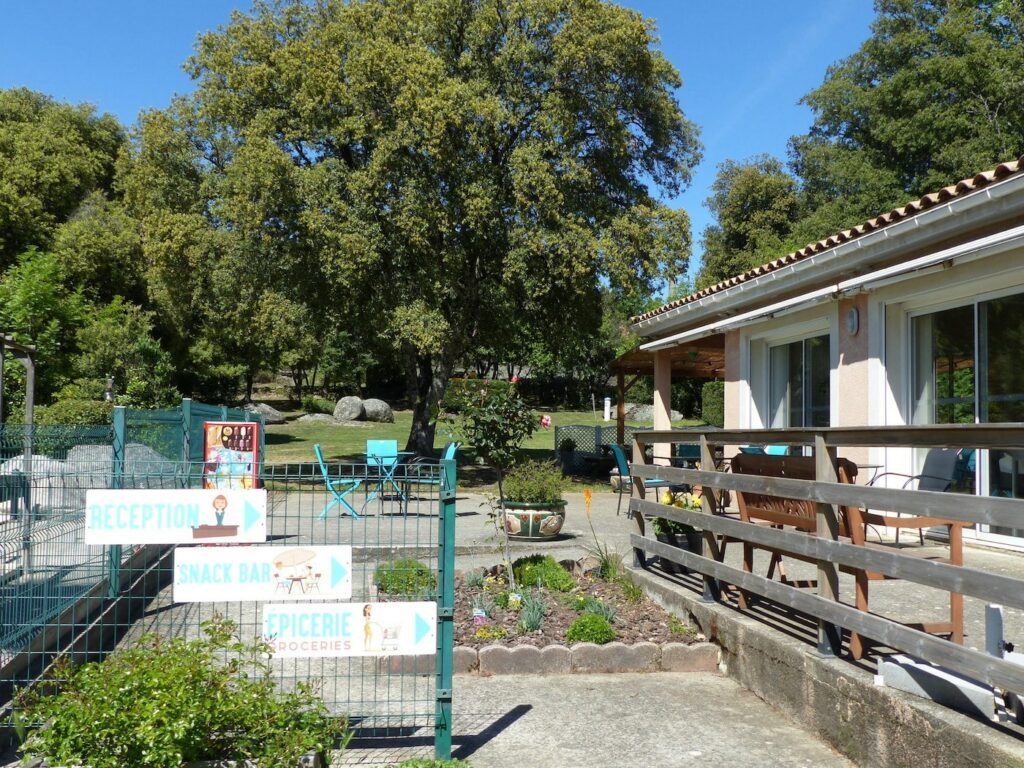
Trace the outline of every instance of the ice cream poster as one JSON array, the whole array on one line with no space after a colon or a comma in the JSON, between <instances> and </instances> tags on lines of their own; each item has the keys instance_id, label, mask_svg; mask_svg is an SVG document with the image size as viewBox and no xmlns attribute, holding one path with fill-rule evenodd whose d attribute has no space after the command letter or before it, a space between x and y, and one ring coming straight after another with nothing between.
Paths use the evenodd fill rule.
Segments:
<instances>
[{"instance_id":1,"label":"ice cream poster","mask_svg":"<svg viewBox=\"0 0 1024 768\"><path fill-rule=\"evenodd\" d=\"M259 424L252 422L204 422L204 487L208 489L246 489L256 487L259 459Z\"/></svg>"}]
</instances>

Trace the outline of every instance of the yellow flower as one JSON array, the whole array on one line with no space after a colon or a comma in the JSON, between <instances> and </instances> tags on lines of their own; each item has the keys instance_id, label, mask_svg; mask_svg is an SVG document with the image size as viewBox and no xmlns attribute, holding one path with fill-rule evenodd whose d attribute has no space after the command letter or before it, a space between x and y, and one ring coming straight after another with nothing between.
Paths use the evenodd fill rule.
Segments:
<instances>
[{"instance_id":1,"label":"yellow flower","mask_svg":"<svg viewBox=\"0 0 1024 768\"><path fill-rule=\"evenodd\" d=\"M589 519L591 515L592 490L588 488L583 491L583 495L585 504L585 513Z\"/></svg>"}]
</instances>

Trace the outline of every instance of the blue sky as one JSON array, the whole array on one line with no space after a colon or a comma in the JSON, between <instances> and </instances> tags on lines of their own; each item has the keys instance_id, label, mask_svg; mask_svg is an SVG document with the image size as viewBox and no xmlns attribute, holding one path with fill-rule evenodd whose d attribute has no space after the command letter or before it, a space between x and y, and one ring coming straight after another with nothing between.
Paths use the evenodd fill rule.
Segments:
<instances>
[{"instance_id":1,"label":"blue sky","mask_svg":"<svg viewBox=\"0 0 1024 768\"><path fill-rule=\"evenodd\" d=\"M806 131L812 116L797 100L822 81L827 66L851 54L867 36L873 14L871 0L621 0L657 22L662 49L682 75L685 84L677 96L686 115L700 126L706 153L689 190L671 203L690 212L697 251L700 234L711 220L703 202L714 179L716 165L726 159L742 159L765 152L784 157L788 137ZM166 106L172 94L189 91L192 84L181 68L198 34L227 23L233 8L248 10L249 0L0 0L0 87L25 86L65 101L89 102L131 124L141 109Z\"/></svg>"}]
</instances>

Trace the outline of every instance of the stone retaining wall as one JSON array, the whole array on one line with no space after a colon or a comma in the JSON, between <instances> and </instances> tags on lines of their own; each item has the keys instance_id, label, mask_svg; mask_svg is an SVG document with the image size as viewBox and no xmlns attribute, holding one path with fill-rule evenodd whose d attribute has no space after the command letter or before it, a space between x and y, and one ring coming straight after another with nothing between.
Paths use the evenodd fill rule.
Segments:
<instances>
[{"instance_id":1,"label":"stone retaining wall","mask_svg":"<svg viewBox=\"0 0 1024 768\"><path fill-rule=\"evenodd\" d=\"M1024 765L1024 738L1017 726L981 722L917 696L874 685L874 674L844 658L822 657L812 646L722 604L701 602L700 595L678 586L657 575L633 568L626 574L653 599L675 615L692 620L708 638L722 648L722 670L752 692L810 730L861 767L900 768L911 765L965 768L999 768Z\"/></svg>"}]
</instances>

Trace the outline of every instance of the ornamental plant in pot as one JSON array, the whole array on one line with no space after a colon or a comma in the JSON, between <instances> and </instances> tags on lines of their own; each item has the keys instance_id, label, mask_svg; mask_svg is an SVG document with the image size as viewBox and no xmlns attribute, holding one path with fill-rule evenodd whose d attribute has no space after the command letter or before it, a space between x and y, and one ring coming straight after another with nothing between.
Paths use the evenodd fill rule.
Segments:
<instances>
[{"instance_id":1,"label":"ornamental plant in pot","mask_svg":"<svg viewBox=\"0 0 1024 768\"><path fill-rule=\"evenodd\" d=\"M655 517L652 521L652 527L658 541L698 554L702 553L703 545L701 533L691 525L678 522L660 517ZM662 504L679 508L697 510L701 508L702 504L700 495L694 493L674 492L670 490L664 492L660 500ZM665 558L660 558L662 567L666 572L682 574L689 573L689 569Z\"/></svg>"},{"instance_id":2,"label":"ornamental plant in pot","mask_svg":"<svg viewBox=\"0 0 1024 768\"><path fill-rule=\"evenodd\" d=\"M551 539L559 534L564 523L566 502L562 497L563 478L557 462L529 461L516 465L505 475L503 487L504 495L504 527L510 537L519 539L534 540Z\"/></svg>"}]
</instances>

